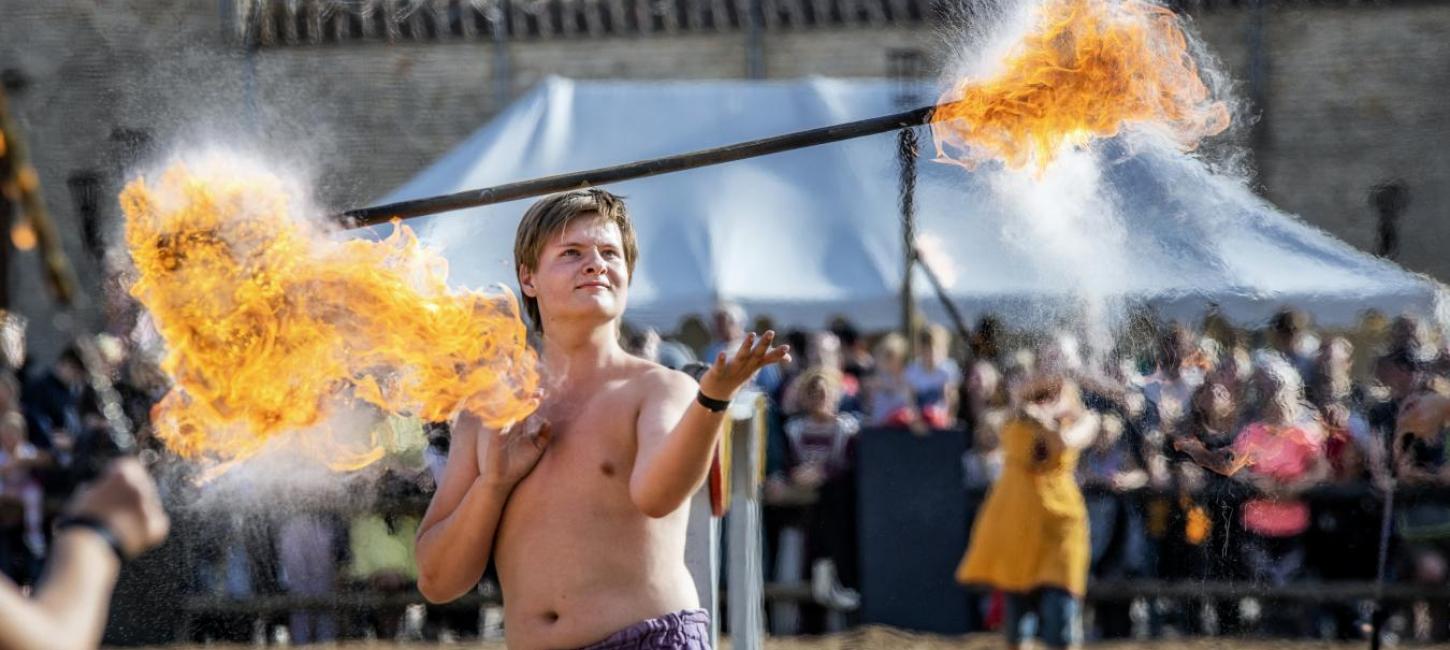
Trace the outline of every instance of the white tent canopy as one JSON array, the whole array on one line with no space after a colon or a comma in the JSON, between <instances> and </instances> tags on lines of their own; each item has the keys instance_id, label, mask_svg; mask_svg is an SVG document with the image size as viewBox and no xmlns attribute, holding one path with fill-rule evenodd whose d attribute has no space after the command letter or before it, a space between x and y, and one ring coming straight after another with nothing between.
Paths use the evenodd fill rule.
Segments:
<instances>
[{"instance_id":1,"label":"white tent canopy","mask_svg":"<svg viewBox=\"0 0 1450 650\"><path fill-rule=\"evenodd\" d=\"M737 301L753 314L769 314L779 326L817 327L840 314L871 330L897 324L902 262L895 135L882 135L613 185L609 189L627 196L642 251L631 293L628 320L670 329L685 315L704 314L721 298ZM1103 185L1121 214L1121 231L1105 294L1149 303L1165 316L1192 319L1214 304L1235 321L1258 322L1287 303L1306 308L1323 325L1351 325L1363 310L1432 312L1440 285L1356 249L1266 204L1237 183L1205 175L1197 164L1178 154L1135 152L1117 146L1103 169ZM392 202L666 155L894 112L899 87L892 82L813 79L782 82L586 82L550 78L413 179L380 200ZM1082 283L1081 273L1103 273L1077 264L1044 264L1031 234L991 188L991 175L933 162L929 135L923 131L917 200L918 228L946 261L937 263L950 282L949 297L970 318L990 310L1011 317L1053 302ZM515 282L511 261L514 230L530 199L435 216L415 222L427 242L444 249L455 283L470 286ZM924 279L916 282L920 305L938 320L943 312Z\"/></svg>"}]
</instances>

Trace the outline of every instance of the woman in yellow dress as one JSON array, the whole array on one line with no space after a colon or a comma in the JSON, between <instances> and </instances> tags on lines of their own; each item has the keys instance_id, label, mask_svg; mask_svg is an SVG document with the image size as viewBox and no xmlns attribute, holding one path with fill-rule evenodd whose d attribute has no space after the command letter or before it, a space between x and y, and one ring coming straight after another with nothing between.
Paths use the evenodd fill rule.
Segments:
<instances>
[{"instance_id":1,"label":"woman in yellow dress","mask_svg":"<svg viewBox=\"0 0 1450 650\"><path fill-rule=\"evenodd\" d=\"M1018 648L1028 636L1037 636L1048 648L1076 647L1081 641L1081 607L1090 563L1088 521L1084 500L1074 474L1080 450L1092 442L1098 431L1098 417L1084 409L1077 384L1064 376L1043 376L1028 382L1019 393L1017 413L1002 429L1004 466L973 525L969 548L955 575L960 584L994 588L1005 593L1004 627L1010 648ZM1031 620L1036 619L1036 635L1032 634Z\"/></svg>"}]
</instances>

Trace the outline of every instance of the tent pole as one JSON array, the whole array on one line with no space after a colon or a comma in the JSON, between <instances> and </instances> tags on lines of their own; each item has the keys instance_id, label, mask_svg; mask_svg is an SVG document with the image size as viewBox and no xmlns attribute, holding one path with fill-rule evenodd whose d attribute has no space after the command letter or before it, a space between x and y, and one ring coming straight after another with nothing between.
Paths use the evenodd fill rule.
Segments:
<instances>
[{"instance_id":1,"label":"tent pole","mask_svg":"<svg viewBox=\"0 0 1450 650\"><path fill-rule=\"evenodd\" d=\"M917 267L921 268L939 301L940 301L952 322L954 327L963 342L971 342L970 330L963 316L957 307L949 298L939 277L935 272L921 257L918 250L914 257Z\"/></svg>"},{"instance_id":2,"label":"tent pole","mask_svg":"<svg viewBox=\"0 0 1450 650\"><path fill-rule=\"evenodd\" d=\"M1393 467L1387 467L1382 508L1382 516L1377 559L1377 572L1375 584L1375 595L1372 603L1369 646L1370 650L1380 650L1382 641L1383 627L1390 612L1384 603L1384 589L1387 573L1390 538L1393 527L1393 514L1395 506L1396 479L1393 474Z\"/></svg>"}]
</instances>

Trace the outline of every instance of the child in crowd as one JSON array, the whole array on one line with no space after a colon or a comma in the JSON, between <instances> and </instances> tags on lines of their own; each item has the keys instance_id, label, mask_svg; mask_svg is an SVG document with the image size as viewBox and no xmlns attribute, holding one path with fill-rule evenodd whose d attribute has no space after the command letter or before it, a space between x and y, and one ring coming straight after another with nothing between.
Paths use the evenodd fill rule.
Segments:
<instances>
[{"instance_id":1,"label":"child in crowd","mask_svg":"<svg viewBox=\"0 0 1450 650\"><path fill-rule=\"evenodd\" d=\"M876 372L869 378L866 389L868 421L872 427L886 427L909 428L922 432L926 431L926 426L917 407L916 399L907 375L907 340L899 334L893 333L884 337L875 347L875 360Z\"/></svg>"},{"instance_id":2,"label":"child in crowd","mask_svg":"<svg viewBox=\"0 0 1450 650\"><path fill-rule=\"evenodd\" d=\"M930 324L919 332L917 358L905 369L905 377L912 390L920 414L925 423L932 428L943 429L952 425L956 416L956 399L962 376L960 368L949 356L950 336L947 330L940 325Z\"/></svg>"},{"instance_id":3,"label":"child in crowd","mask_svg":"<svg viewBox=\"0 0 1450 650\"><path fill-rule=\"evenodd\" d=\"M813 594L816 601L838 610L853 610L859 606L859 595L840 584L836 576L841 573L848 579L854 576L854 496L850 474L855 440L861 426L854 416L839 412L842 390L839 374L833 370L816 368L806 371L799 379L801 413L785 423L784 431L789 447L790 480L798 487L814 492L818 498L807 518L807 542L811 561Z\"/></svg>"}]
</instances>

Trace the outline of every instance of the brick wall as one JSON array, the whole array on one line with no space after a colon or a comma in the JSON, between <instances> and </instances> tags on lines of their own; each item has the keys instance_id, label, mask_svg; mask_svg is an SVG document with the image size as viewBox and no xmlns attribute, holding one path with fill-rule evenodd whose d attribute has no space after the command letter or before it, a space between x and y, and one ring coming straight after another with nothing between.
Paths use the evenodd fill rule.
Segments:
<instances>
[{"instance_id":1,"label":"brick wall","mask_svg":"<svg viewBox=\"0 0 1450 650\"><path fill-rule=\"evenodd\" d=\"M440 43L367 41L264 47L247 56L216 3L176 0L117 2L0 0L0 68L19 68L30 80L29 88L11 98L28 131L50 206L85 277L96 278L97 267L86 260L65 179L78 170L100 170L109 196L118 188L129 130L150 133L153 152L202 132L211 138L257 143L267 154L291 158L319 179L321 199L336 207L375 198L420 170L542 77L660 79L741 77L746 69L746 36L734 31L515 41L504 44L509 82L501 84L497 45L485 39ZM1405 180L1412 200L1402 222L1401 263L1444 279L1450 278L1450 257L1438 253L1450 225L1441 215L1450 163L1450 109L1443 100L1450 83L1450 4L1393 1L1375 6L1286 4L1260 11L1226 6L1193 14L1194 25L1246 92L1259 90L1264 129L1253 138L1262 191L1270 200L1364 249L1375 246L1377 222L1367 203L1368 188L1391 177ZM915 47L934 57L941 36L933 27L913 24L880 27L828 26L767 32L763 49L767 76L886 76L888 51ZM13 282L21 310L44 316L44 300L31 257L21 257ZM1257 33L1263 72L1257 85L1249 83Z\"/></svg>"}]
</instances>

